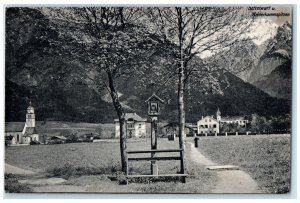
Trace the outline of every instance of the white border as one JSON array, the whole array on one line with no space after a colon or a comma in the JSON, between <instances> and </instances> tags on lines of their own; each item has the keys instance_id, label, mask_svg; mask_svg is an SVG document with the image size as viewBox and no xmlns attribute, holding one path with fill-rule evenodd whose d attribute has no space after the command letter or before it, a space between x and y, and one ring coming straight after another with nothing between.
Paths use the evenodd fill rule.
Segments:
<instances>
[{"instance_id":1,"label":"white border","mask_svg":"<svg viewBox=\"0 0 300 203\"><path fill-rule=\"evenodd\" d=\"M23 202L41 202L37 199L43 199L42 202L63 201L81 202L87 198L97 198L95 199L90 199L87 201L100 202L107 201L109 199L115 199L115 201L130 202L138 202L141 197L143 202L149 202L153 203L153 198L168 199L172 199L172 202L180 202L188 200L193 202L200 201L211 202L217 199L223 199L222 202L240 202L239 198L243 198L242 202L251 202L255 201L264 202L268 199L273 202L282 201L282 198L296 198L283 201L294 202L298 199L300 194L299 187L294 187L292 188L297 190L292 192L294 193L287 196L275 195L217 195L211 194L203 195L199 194L195 195L133 195L129 194L123 195L105 195L101 194L97 195L93 194L55 195L40 194L22 195L15 195L13 201L21 200ZM221 0L200 0L189 0L185 1L181 0L128 0L124 1L116 0L51 0L51 2L48 0L2 0L0 11L1 18L0 25L0 31L2 38L0 41L0 55L2 55L2 59L4 59L4 41L5 37L4 28L4 6L22 6L43 5L52 6L56 5L61 6L86 4L95 5L128 5L133 4L137 6L144 6L152 4L161 5L172 5L176 4L185 5L197 5L204 4L209 5L240 4L249 4L253 5L258 4L263 4L268 5L275 4L279 5L286 4L294 4L294 13L297 9L298 0L266 0L262 1L256 0L249 1L237 0L229 0L225 2ZM292 134L293 140L292 146L293 150L292 170L295 172L292 176L294 185L300 181L295 170L298 168L299 162L296 162L295 158L298 157L297 146L299 146L299 139L293 139L298 135L299 128L297 127L299 114L299 108L296 107L299 95L299 84L297 81L300 71L297 71L297 58L299 58L299 53L297 50L299 43L296 44L297 30L299 23L298 12L293 20L293 28L294 32L293 39L294 39L293 58L293 121L292 119L293 130ZM1 94L0 105L1 109L0 124L0 129L4 132L4 98L5 94L4 83L5 79L4 70L4 60L0 60L1 71L0 78L1 84L0 88ZM3 184L3 159L0 163L0 168L2 168L1 181L1 196L3 199L3 193L4 189ZM4 136L0 132L1 153L1 157L4 157ZM72 200L66 200L66 198L72 198ZM57 198L55 199L44 199L45 198ZM5 202L11 200L7 199L4 199ZM9 198L6 194L4 198ZM120 198L124 198L126 200L121 200ZM257 200L252 200L253 197Z\"/></svg>"}]
</instances>

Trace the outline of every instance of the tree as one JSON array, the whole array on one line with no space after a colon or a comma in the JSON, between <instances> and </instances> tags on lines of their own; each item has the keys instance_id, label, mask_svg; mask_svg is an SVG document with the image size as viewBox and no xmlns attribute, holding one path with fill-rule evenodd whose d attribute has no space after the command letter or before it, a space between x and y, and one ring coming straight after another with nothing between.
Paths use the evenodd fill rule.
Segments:
<instances>
[{"instance_id":1,"label":"tree","mask_svg":"<svg viewBox=\"0 0 300 203\"><path fill-rule=\"evenodd\" d=\"M67 56L70 62L80 63L80 69L74 70L74 81L92 86L97 90L105 88L109 93L111 97L113 105L120 121L120 144L122 171L126 170L126 144L125 113L120 101L116 85L116 80L126 79L138 71L137 67L143 67L143 61L147 59L152 52L145 52L152 47L155 43L145 32L143 27L133 26L132 22L139 17L138 9L132 8L123 8L115 7L111 8L105 7L98 8L90 7L82 8L51 8L43 9L43 11L49 18L52 26L59 33L59 39L51 42L55 47L52 51L57 54Z\"/></svg>"},{"instance_id":2,"label":"tree","mask_svg":"<svg viewBox=\"0 0 300 203\"><path fill-rule=\"evenodd\" d=\"M154 32L162 33L166 41L169 40L177 44L178 49L175 53L177 59L176 64L177 69L175 72L178 77L178 90L177 94L178 104L179 136L179 146L182 150L182 156L185 157L185 140L184 136L185 116L185 91L187 84L191 84L190 76L196 76L193 82L202 83L209 88L221 91L217 81L216 72L220 67L217 63L221 60L226 60L225 57L216 56L216 53L223 52L230 52L232 47L235 43L249 40L246 33L252 22L246 9L227 7L176 7L174 8L148 8L145 12L149 18L149 22L154 26ZM181 172L184 173L186 167L183 161L181 163ZM201 59L210 56L208 63Z\"/></svg>"}]
</instances>

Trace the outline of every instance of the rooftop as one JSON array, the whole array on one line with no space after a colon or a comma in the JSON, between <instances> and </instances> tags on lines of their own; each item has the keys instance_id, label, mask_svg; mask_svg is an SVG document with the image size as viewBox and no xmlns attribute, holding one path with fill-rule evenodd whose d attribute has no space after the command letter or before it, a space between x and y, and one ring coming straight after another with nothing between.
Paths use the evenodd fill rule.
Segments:
<instances>
[{"instance_id":1,"label":"rooftop","mask_svg":"<svg viewBox=\"0 0 300 203\"><path fill-rule=\"evenodd\" d=\"M24 127L24 122L6 122L5 125L5 132L22 132Z\"/></svg>"},{"instance_id":2,"label":"rooftop","mask_svg":"<svg viewBox=\"0 0 300 203\"><path fill-rule=\"evenodd\" d=\"M233 116L231 117L223 117L222 116L221 121L238 121L236 120L240 121L238 120L244 120L246 119L242 116Z\"/></svg>"},{"instance_id":3,"label":"rooftop","mask_svg":"<svg viewBox=\"0 0 300 203\"><path fill-rule=\"evenodd\" d=\"M211 120L218 121L212 116L206 116L202 118L199 120L209 119L213 119Z\"/></svg>"},{"instance_id":4,"label":"rooftop","mask_svg":"<svg viewBox=\"0 0 300 203\"><path fill-rule=\"evenodd\" d=\"M129 119L133 119L135 121L140 121L145 122L148 120L146 119L145 119L139 116L138 114L134 113L125 113L125 120L127 121ZM115 122L117 122L120 120L118 119L114 119Z\"/></svg>"},{"instance_id":5,"label":"rooftop","mask_svg":"<svg viewBox=\"0 0 300 203\"><path fill-rule=\"evenodd\" d=\"M25 132L24 134L27 135L37 134L36 128L34 127L26 127Z\"/></svg>"}]
</instances>

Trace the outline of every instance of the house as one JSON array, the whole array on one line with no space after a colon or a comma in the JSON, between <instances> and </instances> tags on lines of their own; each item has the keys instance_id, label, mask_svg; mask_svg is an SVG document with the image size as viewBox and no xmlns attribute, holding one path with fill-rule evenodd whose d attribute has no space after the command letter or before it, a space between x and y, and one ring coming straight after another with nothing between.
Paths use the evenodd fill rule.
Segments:
<instances>
[{"instance_id":1,"label":"house","mask_svg":"<svg viewBox=\"0 0 300 203\"><path fill-rule=\"evenodd\" d=\"M125 113L125 126L127 135L127 139L128 138L136 137L135 138L141 137L145 137L146 135L146 121L148 120L141 117L135 113ZM119 137L120 133L120 126L119 119L114 119L115 125L115 136L116 138Z\"/></svg>"},{"instance_id":2,"label":"house","mask_svg":"<svg viewBox=\"0 0 300 203\"><path fill-rule=\"evenodd\" d=\"M16 122L9 122L5 123L5 136L13 136L15 140L15 144L30 144L31 141L39 141L39 136L36 130L35 121L35 114L34 109L31 105L31 101L30 104L28 108L27 109L25 125L24 123Z\"/></svg>"},{"instance_id":3,"label":"house","mask_svg":"<svg viewBox=\"0 0 300 203\"><path fill-rule=\"evenodd\" d=\"M233 117L226 117L221 119L221 123L232 124L238 124L240 126L246 126L247 123L249 123L249 120L246 119L242 116L235 116Z\"/></svg>"},{"instance_id":4,"label":"house","mask_svg":"<svg viewBox=\"0 0 300 203\"><path fill-rule=\"evenodd\" d=\"M163 131L165 135L170 136L168 135L173 135L178 136L179 132L179 126L178 122L172 122L168 123L169 124L163 126ZM187 123L185 124L185 128L184 130L185 136L188 135L193 135L194 133L194 129L190 126L192 125Z\"/></svg>"},{"instance_id":5,"label":"house","mask_svg":"<svg viewBox=\"0 0 300 203\"><path fill-rule=\"evenodd\" d=\"M240 126L246 126L247 123L249 123L249 120L245 119L245 117L241 116L223 117L222 119L221 114L221 113L219 109L219 107L216 113L217 119L219 122L220 123L225 124L223 123L230 124L238 124Z\"/></svg>"},{"instance_id":6,"label":"house","mask_svg":"<svg viewBox=\"0 0 300 203\"><path fill-rule=\"evenodd\" d=\"M24 127L24 123L16 122L9 122L5 123L5 138L10 137L14 137L16 141L13 144L21 143L22 136L24 133L23 134Z\"/></svg>"},{"instance_id":7,"label":"house","mask_svg":"<svg viewBox=\"0 0 300 203\"><path fill-rule=\"evenodd\" d=\"M197 133L200 134L210 134L219 133L219 123L217 119L216 119L212 116L204 116L206 117L202 117L197 123Z\"/></svg>"},{"instance_id":8,"label":"house","mask_svg":"<svg viewBox=\"0 0 300 203\"><path fill-rule=\"evenodd\" d=\"M190 136L191 135L196 135L198 131L198 129L197 124L188 123L186 124L188 127Z\"/></svg>"}]
</instances>

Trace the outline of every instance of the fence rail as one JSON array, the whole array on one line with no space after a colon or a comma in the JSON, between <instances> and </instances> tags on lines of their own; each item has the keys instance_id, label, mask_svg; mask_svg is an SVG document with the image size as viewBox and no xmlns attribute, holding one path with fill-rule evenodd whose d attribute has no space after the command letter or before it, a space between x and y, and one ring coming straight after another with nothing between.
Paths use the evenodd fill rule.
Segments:
<instances>
[{"instance_id":1,"label":"fence rail","mask_svg":"<svg viewBox=\"0 0 300 203\"><path fill-rule=\"evenodd\" d=\"M182 178L182 182L185 182L185 178L189 175L187 174L161 174L141 175L143 174L137 175L133 175L129 174L129 162L136 161L159 161L178 160L182 160L182 153L183 149L164 149L160 150L154 149L156 150L151 150L131 151L126 151L127 155L126 170L126 181L128 184L128 179L131 178L142 178L144 177L149 178L168 177L178 177ZM181 154L178 156L160 156L162 157L152 156L155 155L157 153L171 153L178 152ZM136 154L147 154L150 153L151 155L151 157L128 157L129 155Z\"/></svg>"}]
</instances>

